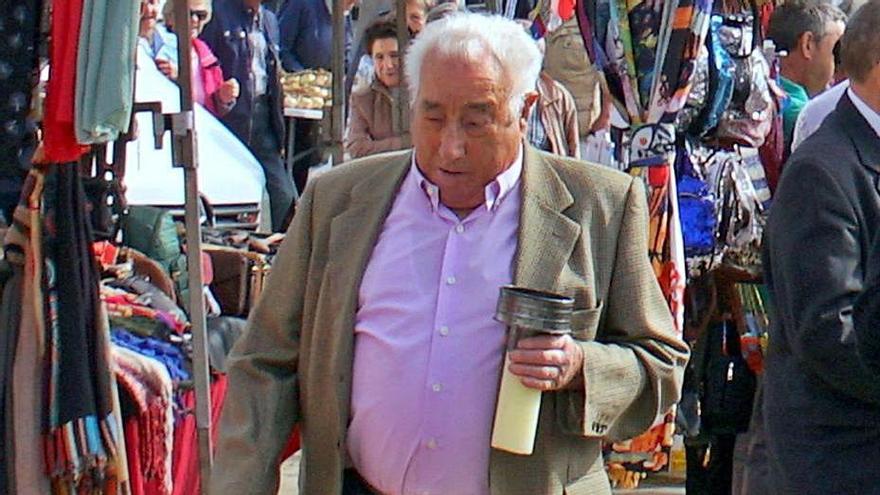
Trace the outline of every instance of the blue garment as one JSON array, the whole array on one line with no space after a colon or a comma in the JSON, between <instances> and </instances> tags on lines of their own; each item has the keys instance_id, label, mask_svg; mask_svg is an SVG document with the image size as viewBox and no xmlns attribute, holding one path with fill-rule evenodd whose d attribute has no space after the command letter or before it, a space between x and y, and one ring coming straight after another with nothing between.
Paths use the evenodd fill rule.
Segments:
<instances>
[{"instance_id":1,"label":"blue garment","mask_svg":"<svg viewBox=\"0 0 880 495\"><path fill-rule=\"evenodd\" d=\"M252 76L252 60L253 52L248 37L256 13L246 8L242 0L215 0L213 4L213 15L211 21L206 25L200 37L209 46L220 62L225 78L235 78L240 83L240 94L236 105L220 120L248 146L252 145L255 85ZM273 13L262 6L259 13L259 27L267 40L266 67L268 76L266 98L269 109L270 129L276 141L279 155L284 138L284 126L282 112L282 93L279 82L278 51L279 32L277 19Z\"/></svg>"},{"instance_id":2,"label":"blue garment","mask_svg":"<svg viewBox=\"0 0 880 495\"><path fill-rule=\"evenodd\" d=\"M142 355L158 360L167 368L172 381L187 381L192 377L184 365L185 360L183 352L175 345L155 339L141 337L120 329L114 328L111 332L111 340L114 344Z\"/></svg>"},{"instance_id":3,"label":"blue garment","mask_svg":"<svg viewBox=\"0 0 880 495\"><path fill-rule=\"evenodd\" d=\"M282 65L287 71L299 71L304 69L331 68L333 31L332 18L324 0L286 0L279 17L281 40L280 52ZM352 28L350 16L345 16L345 65L347 68L352 42Z\"/></svg>"}]
</instances>

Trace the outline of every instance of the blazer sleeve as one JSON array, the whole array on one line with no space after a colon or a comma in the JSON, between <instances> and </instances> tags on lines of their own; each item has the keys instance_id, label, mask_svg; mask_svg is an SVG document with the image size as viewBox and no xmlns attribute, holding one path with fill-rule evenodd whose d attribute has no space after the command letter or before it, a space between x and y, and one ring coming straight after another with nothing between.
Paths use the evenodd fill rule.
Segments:
<instances>
[{"instance_id":1,"label":"blazer sleeve","mask_svg":"<svg viewBox=\"0 0 880 495\"><path fill-rule=\"evenodd\" d=\"M665 413L680 397L684 371L689 355L689 347L675 334L673 319L656 279L647 255L647 208L645 191L640 179L634 178L630 183L617 240L612 277L605 305L605 322L594 341L580 342L584 355L584 390L560 393L557 410L563 430L586 437L602 437L612 440L631 438L649 429L658 416Z\"/></svg>"},{"instance_id":2,"label":"blazer sleeve","mask_svg":"<svg viewBox=\"0 0 880 495\"><path fill-rule=\"evenodd\" d=\"M853 309L857 296L865 290L863 256L860 239L862 233L853 203L856 194L848 194L836 177L819 162L825 157L804 157L788 165L774 201L767 232L771 290L777 323L771 330L771 350L775 339L784 339L783 344L809 373L840 395L880 406L880 382L857 360L857 339L854 330Z\"/></svg>"},{"instance_id":3,"label":"blazer sleeve","mask_svg":"<svg viewBox=\"0 0 880 495\"><path fill-rule=\"evenodd\" d=\"M294 426L300 420L298 374L299 346L305 287L311 252L312 207L315 183L310 183L297 206L297 211L274 263L262 296L250 316L246 331L234 346L228 361L228 391L220 422L215 461L211 476L210 493L218 495L233 494L275 494L278 488L280 456Z\"/></svg>"}]
</instances>

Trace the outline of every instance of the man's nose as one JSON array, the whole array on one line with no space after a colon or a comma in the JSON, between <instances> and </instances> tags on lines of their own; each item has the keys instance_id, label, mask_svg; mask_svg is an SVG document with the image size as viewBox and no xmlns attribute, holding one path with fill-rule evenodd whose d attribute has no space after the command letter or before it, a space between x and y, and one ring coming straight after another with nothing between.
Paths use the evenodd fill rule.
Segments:
<instances>
[{"instance_id":1,"label":"man's nose","mask_svg":"<svg viewBox=\"0 0 880 495\"><path fill-rule=\"evenodd\" d=\"M463 131L458 123L451 123L443 127L441 131L440 147L439 151L442 157L446 160L456 160L465 156L465 138Z\"/></svg>"}]
</instances>

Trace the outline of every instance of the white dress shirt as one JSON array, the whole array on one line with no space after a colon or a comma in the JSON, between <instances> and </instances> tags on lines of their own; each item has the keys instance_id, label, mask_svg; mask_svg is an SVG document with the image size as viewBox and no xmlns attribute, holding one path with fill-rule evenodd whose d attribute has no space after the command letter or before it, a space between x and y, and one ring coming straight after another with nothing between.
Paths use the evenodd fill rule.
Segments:
<instances>
[{"instance_id":1,"label":"white dress shirt","mask_svg":"<svg viewBox=\"0 0 880 495\"><path fill-rule=\"evenodd\" d=\"M880 113L873 109L866 103L850 88L847 93L851 100L855 106L865 119L866 119L877 135L880 139Z\"/></svg>"},{"instance_id":2,"label":"white dress shirt","mask_svg":"<svg viewBox=\"0 0 880 495\"><path fill-rule=\"evenodd\" d=\"M845 80L820 94L808 102L799 115L795 127L791 146L793 152L805 140L816 131L817 131L826 118L836 107L840 99L849 87L849 80Z\"/></svg>"}]
</instances>

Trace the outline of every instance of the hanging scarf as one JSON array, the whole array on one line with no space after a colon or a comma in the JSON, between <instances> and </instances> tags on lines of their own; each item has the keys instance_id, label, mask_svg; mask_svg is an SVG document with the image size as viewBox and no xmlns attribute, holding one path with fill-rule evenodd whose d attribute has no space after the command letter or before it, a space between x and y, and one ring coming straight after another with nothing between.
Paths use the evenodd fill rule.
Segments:
<instances>
[{"instance_id":1,"label":"hanging scarf","mask_svg":"<svg viewBox=\"0 0 880 495\"><path fill-rule=\"evenodd\" d=\"M47 467L55 493L114 493L117 482L117 445L119 434L113 411L112 381L109 354L109 331L98 298L98 272L90 247L92 238L86 210L85 197L78 171L74 165L58 165L48 177L44 195L46 224L45 253L45 279L47 299L47 384L48 400L45 445Z\"/></svg>"},{"instance_id":2,"label":"hanging scarf","mask_svg":"<svg viewBox=\"0 0 880 495\"><path fill-rule=\"evenodd\" d=\"M649 211L649 255L655 274L674 318L676 331L680 334L683 328L684 306L683 301L686 279L683 241L678 210L675 170L676 142L675 116L687 100L700 46L704 45L713 0L599 0L595 2L577 2L577 16L586 47L591 47L592 59L605 71L610 93L630 126L624 140L624 160L631 174L643 179L647 187ZM649 431L632 442L633 448L618 446L619 450L652 454L654 459L643 464L643 470L661 469L666 463L659 454L663 445L670 445L675 415L671 413Z\"/></svg>"}]
</instances>

